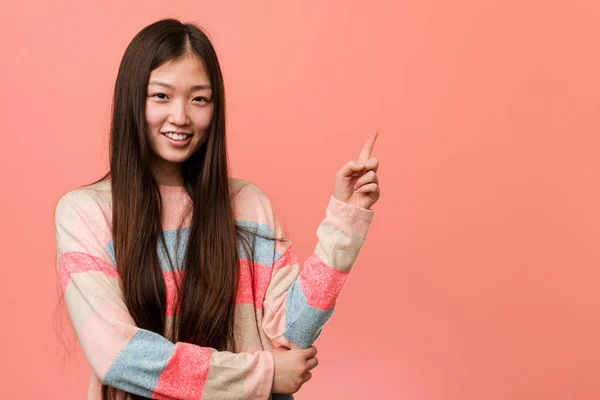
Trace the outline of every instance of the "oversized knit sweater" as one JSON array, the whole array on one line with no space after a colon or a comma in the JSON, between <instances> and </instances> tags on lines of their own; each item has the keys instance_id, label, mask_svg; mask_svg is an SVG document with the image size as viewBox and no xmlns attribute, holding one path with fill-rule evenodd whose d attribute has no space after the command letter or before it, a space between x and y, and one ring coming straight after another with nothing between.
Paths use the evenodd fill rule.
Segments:
<instances>
[{"instance_id":1,"label":"oversized knit sweater","mask_svg":"<svg viewBox=\"0 0 600 400\"><path fill-rule=\"evenodd\" d=\"M58 202L55 211L55 228L57 247L57 271L68 312L80 345L92 370L87 399L99 399L102 382L123 391L154 399L291 399L292 396L271 394L274 372L274 358L268 350L280 346L307 348L313 343L332 314L336 301L363 244L374 212L344 203L331 196L324 217L317 230L317 243L313 254L301 265L290 241L274 241L258 237L253 241L254 259L252 264L244 252L240 251L240 273L234 317L235 352L222 351L182 342L171 342L169 331L162 335L137 327L129 313L123 299L112 240L111 191L109 180L67 192ZM167 325L177 316L175 310L176 297L174 274L182 274L190 217L182 218L191 200L182 187L159 186L163 203L162 225L167 248L159 244L157 250L165 281L167 305L166 309ZM255 229L265 236L286 237L285 232L273 213L271 201L258 187L246 181L231 178L232 198L236 224ZM169 255L176 265L174 273L168 263Z\"/></svg>"}]
</instances>

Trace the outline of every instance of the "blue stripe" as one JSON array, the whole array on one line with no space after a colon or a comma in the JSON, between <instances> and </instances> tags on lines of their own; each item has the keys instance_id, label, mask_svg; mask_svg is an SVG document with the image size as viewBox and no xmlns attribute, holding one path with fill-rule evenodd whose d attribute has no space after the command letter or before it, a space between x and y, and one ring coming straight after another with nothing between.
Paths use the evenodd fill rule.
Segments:
<instances>
[{"instance_id":1,"label":"blue stripe","mask_svg":"<svg viewBox=\"0 0 600 400\"><path fill-rule=\"evenodd\" d=\"M130 340L118 355L111 365L105 377L104 382L106 384L128 392L149 398L159 378L174 350L174 344L158 334L145 330L139 330Z\"/></svg>"},{"instance_id":2,"label":"blue stripe","mask_svg":"<svg viewBox=\"0 0 600 400\"><path fill-rule=\"evenodd\" d=\"M257 236L253 236L252 246L254 250L254 262L270 267L272 267L274 260L280 257L279 253L275 251L275 241ZM251 230L255 233L269 238L273 238L274 234L271 228L266 224L259 224L249 221L236 221L237 225ZM241 259L250 260L250 256L242 245L242 241L238 240L238 252Z\"/></svg>"},{"instance_id":3,"label":"blue stripe","mask_svg":"<svg viewBox=\"0 0 600 400\"><path fill-rule=\"evenodd\" d=\"M297 278L293 283L288 292L286 312L286 320L284 334L285 338L296 345L301 348L307 348L311 346L320 334L324 324L327 322L333 313L334 307L326 311L320 310L308 305L299 281Z\"/></svg>"},{"instance_id":4,"label":"blue stripe","mask_svg":"<svg viewBox=\"0 0 600 400\"><path fill-rule=\"evenodd\" d=\"M162 271L170 271L169 260L170 256L176 270L183 268L185 253L188 243L190 228L188 227L177 230L164 231L166 250L160 241L157 245L157 252ZM255 253L253 262L272 267L274 260L278 259L282 255L275 251L275 241L254 236L252 241L252 245ZM259 234L269 237L273 237L273 231L268 225L247 221L236 221L237 225L247 228ZM238 237L237 246L240 259L249 260L250 256L245 249L242 241ZM109 255L114 265L116 265L116 260L114 248L114 242L110 241L105 247L105 250ZM177 246L177 235L179 232L179 242Z\"/></svg>"},{"instance_id":5,"label":"blue stripe","mask_svg":"<svg viewBox=\"0 0 600 400\"><path fill-rule=\"evenodd\" d=\"M177 230L163 231L167 248L165 249L164 245L159 241L157 248L157 252L162 271L170 271L169 256L174 263L173 267L176 270L183 268L184 261L189 238L190 228L188 227ZM177 236L179 233L179 242L177 247Z\"/></svg>"},{"instance_id":6,"label":"blue stripe","mask_svg":"<svg viewBox=\"0 0 600 400\"><path fill-rule=\"evenodd\" d=\"M105 247L105 251L107 252L110 257L113 264L114 265L116 266L116 258L115 253L113 240L111 240Z\"/></svg>"},{"instance_id":7,"label":"blue stripe","mask_svg":"<svg viewBox=\"0 0 600 400\"><path fill-rule=\"evenodd\" d=\"M184 263L185 253L188 243L190 227L186 227L178 230L163 231L165 239L166 247L159 241L157 245L157 254L162 271L170 271L169 258L169 255L174 263L173 268L177 270L182 268ZM114 265L116 265L116 260L114 248L114 242L111 240L105 247L106 252L109 254ZM177 243L177 235L179 232L179 243Z\"/></svg>"}]
</instances>

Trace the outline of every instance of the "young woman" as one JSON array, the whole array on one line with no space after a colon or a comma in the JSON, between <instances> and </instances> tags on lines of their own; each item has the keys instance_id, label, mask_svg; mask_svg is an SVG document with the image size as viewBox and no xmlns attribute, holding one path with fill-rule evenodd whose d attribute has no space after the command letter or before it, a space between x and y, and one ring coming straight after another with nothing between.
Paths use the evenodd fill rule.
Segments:
<instances>
[{"instance_id":1,"label":"young woman","mask_svg":"<svg viewBox=\"0 0 600 400\"><path fill-rule=\"evenodd\" d=\"M58 274L69 315L92 372L87 399L145 398L162 399L253 399L290 398L311 376L310 370L317 366L316 350L312 345L332 313L336 299L363 244L374 212L370 208L379 199L378 160L369 157L377 135L369 138L357 161L350 161L338 171L324 219L317 230L318 241L314 253L301 267L293 248L274 215L269 198L255 185L229 176L226 148L224 84L216 54L207 36L195 26L168 19L151 24L138 33L125 51L116 79L111 129L110 170L104 178L90 185L70 191L59 200L55 212Z\"/></svg>"}]
</instances>

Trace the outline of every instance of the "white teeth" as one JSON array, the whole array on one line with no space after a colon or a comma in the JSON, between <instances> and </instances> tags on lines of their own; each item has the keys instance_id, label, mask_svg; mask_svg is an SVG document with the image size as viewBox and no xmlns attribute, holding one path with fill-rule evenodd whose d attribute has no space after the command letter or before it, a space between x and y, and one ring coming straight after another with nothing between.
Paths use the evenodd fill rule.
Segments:
<instances>
[{"instance_id":1,"label":"white teeth","mask_svg":"<svg viewBox=\"0 0 600 400\"><path fill-rule=\"evenodd\" d=\"M169 133L165 133L165 137L166 136L174 140L182 140L186 139L189 135L181 134L176 134L168 132Z\"/></svg>"}]
</instances>

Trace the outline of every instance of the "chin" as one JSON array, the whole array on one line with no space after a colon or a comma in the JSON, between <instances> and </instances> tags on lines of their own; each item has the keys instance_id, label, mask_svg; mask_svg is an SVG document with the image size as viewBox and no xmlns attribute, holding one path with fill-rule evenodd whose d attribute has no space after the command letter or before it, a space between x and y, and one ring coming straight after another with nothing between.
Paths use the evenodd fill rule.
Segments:
<instances>
[{"instance_id":1,"label":"chin","mask_svg":"<svg viewBox=\"0 0 600 400\"><path fill-rule=\"evenodd\" d=\"M180 154L173 154L173 152L159 152L159 157L163 160L170 163L182 163L186 161L191 157L193 153L191 152L184 152L186 153L181 152Z\"/></svg>"}]
</instances>

